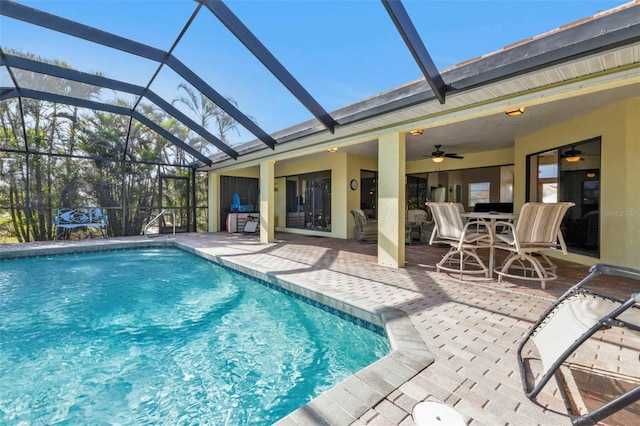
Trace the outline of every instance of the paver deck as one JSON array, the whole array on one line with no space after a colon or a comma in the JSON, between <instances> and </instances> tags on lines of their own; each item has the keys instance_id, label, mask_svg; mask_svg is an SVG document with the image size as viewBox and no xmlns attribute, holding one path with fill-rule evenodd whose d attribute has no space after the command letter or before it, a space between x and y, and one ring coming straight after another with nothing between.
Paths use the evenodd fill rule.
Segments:
<instances>
[{"instance_id":1,"label":"paver deck","mask_svg":"<svg viewBox=\"0 0 640 426\"><path fill-rule=\"evenodd\" d=\"M436 273L434 265L446 250L418 244L406 247L407 267L395 269L377 265L376 245L335 239L277 233L275 243L260 244L257 236L220 233L179 234L173 243L209 258L264 279L274 282L371 321L384 320L394 349L393 353L355 375L281 421L282 425L312 424L361 425L414 425L411 410L420 401L434 399L451 406L463 416L469 425L570 425L567 410L555 383L549 383L535 404L524 396L516 361L516 348L523 335L551 302L587 274L588 267L559 260L558 280L548 283L545 291L534 282L497 281L485 278L469 277L462 281L450 275ZM602 334L568 362L577 370L607 371L635 383L640 382L640 336L613 329ZM161 244L169 241L165 236L149 239L134 237L99 240L62 241L0 246L0 258L13 256L17 253L44 253L106 245L116 248L143 242ZM637 284L627 281L611 282L597 278L592 285L609 294L624 296L638 290ZM635 403L610 424L622 424L640 415L640 403ZM612 384L597 377L591 381L598 396L611 391Z\"/></svg>"}]
</instances>

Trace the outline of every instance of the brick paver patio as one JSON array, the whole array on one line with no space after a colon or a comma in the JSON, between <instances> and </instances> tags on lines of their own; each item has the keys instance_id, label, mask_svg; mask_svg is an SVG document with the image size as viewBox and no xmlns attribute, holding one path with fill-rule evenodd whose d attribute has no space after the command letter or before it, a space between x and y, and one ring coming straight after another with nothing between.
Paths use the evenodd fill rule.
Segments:
<instances>
[{"instance_id":1,"label":"brick paver patio","mask_svg":"<svg viewBox=\"0 0 640 426\"><path fill-rule=\"evenodd\" d=\"M259 243L258 236L220 233L204 234L180 234L172 243L246 272L285 285L300 288L300 292L360 316L370 315L386 320L392 344L401 348L392 354L281 421L283 425L308 424L413 425L412 409L420 401L432 399L445 403L460 413L469 425L550 425L571 424L564 402L555 383L549 383L535 404L524 396L516 361L516 348L523 335L549 304L569 287L587 275L588 267L559 260L559 278L542 290L533 282L498 282L486 278L470 277L462 281L448 275L435 273L434 264L446 250L418 244L406 247L407 266L398 270L377 265L375 244L281 233L276 234L276 243L264 245ZM613 330L602 334L569 361L576 371L592 370L610 373L634 383L640 382L640 335ZM104 240L67 241L0 246L0 257L11 257L17 252L45 253L49 250L74 249L105 244L116 247L133 243L166 243L167 237L147 239L133 237ZM620 281L615 283L597 278L592 284L611 295L626 296L638 290L637 283ZM605 394L618 385L602 379L605 375L582 374L582 387L590 380L596 396ZM606 424L623 424L640 416L640 402Z\"/></svg>"}]
</instances>

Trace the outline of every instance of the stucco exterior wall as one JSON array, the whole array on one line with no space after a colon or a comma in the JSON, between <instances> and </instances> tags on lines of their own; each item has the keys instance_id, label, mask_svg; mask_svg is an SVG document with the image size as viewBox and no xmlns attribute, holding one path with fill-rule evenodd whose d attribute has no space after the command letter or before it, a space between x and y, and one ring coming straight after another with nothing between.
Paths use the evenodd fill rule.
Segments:
<instances>
[{"instance_id":1,"label":"stucco exterior wall","mask_svg":"<svg viewBox=\"0 0 640 426\"><path fill-rule=\"evenodd\" d=\"M517 211L525 201L526 185L526 159L527 155L596 137L601 137L601 213L600 217L601 259L573 254L569 254L566 259L578 263L590 265L598 261L640 269L640 96L596 111L578 118L519 139L515 141L514 202Z\"/></svg>"}]
</instances>

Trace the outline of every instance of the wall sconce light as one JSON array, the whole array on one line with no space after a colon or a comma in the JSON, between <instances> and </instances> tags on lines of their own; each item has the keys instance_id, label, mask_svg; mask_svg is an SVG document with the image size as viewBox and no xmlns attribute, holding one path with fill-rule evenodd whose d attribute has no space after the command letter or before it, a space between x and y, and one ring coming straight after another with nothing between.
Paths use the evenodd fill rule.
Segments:
<instances>
[{"instance_id":1,"label":"wall sconce light","mask_svg":"<svg viewBox=\"0 0 640 426\"><path fill-rule=\"evenodd\" d=\"M525 107L521 107L519 108L505 111L506 115L507 115L510 117L518 116L523 114L525 110Z\"/></svg>"},{"instance_id":2,"label":"wall sconce light","mask_svg":"<svg viewBox=\"0 0 640 426\"><path fill-rule=\"evenodd\" d=\"M432 161L436 163L440 163L443 162L444 158L445 157L432 157Z\"/></svg>"},{"instance_id":3,"label":"wall sconce light","mask_svg":"<svg viewBox=\"0 0 640 426\"><path fill-rule=\"evenodd\" d=\"M417 136L422 135L424 130L422 129L414 129L416 130L411 130L409 133L413 136Z\"/></svg>"},{"instance_id":4,"label":"wall sconce light","mask_svg":"<svg viewBox=\"0 0 640 426\"><path fill-rule=\"evenodd\" d=\"M334 153L338 151L338 147L330 147L326 150L330 153Z\"/></svg>"}]
</instances>

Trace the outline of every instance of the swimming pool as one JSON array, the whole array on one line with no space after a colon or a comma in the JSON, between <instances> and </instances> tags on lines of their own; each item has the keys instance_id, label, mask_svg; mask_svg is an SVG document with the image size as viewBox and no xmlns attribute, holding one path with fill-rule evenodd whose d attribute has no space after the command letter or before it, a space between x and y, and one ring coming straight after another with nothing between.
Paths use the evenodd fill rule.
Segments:
<instances>
[{"instance_id":1,"label":"swimming pool","mask_svg":"<svg viewBox=\"0 0 640 426\"><path fill-rule=\"evenodd\" d=\"M347 320L191 254L175 249L146 249L18 259L2 261L0 269L0 377L4 378L0 393L0 422L141 424L206 422L214 424L271 424L351 374L390 352L388 343L379 328Z\"/></svg>"}]
</instances>

